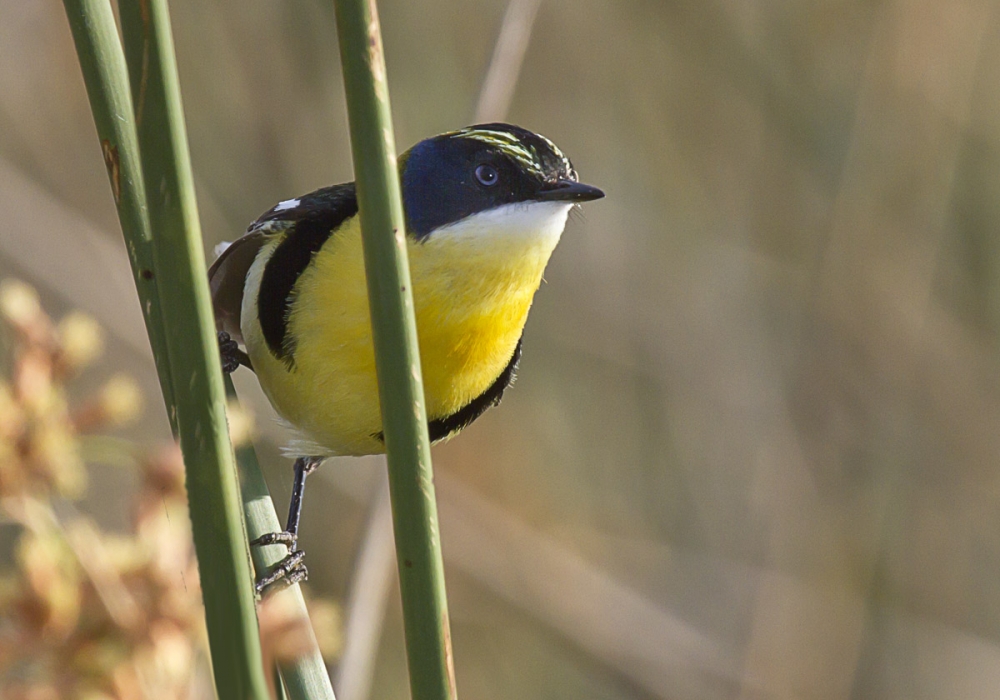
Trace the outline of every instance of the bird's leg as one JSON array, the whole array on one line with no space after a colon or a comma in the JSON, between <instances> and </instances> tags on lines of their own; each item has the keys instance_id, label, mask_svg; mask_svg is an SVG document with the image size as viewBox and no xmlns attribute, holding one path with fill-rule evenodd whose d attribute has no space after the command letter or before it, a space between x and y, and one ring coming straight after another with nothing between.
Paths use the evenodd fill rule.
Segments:
<instances>
[{"instance_id":1,"label":"bird's leg","mask_svg":"<svg viewBox=\"0 0 1000 700\"><path fill-rule=\"evenodd\" d=\"M230 374L242 365L253 371L252 363L247 353L240 350L238 343L225 331L218 331L217 335L219 346L223 372Z\"/></svg>"},{"instance_id":2,"label":"bird's leg","mask_svg":"<svg viewBox=\"0 0 1000 700\"><path fill-rule=\"evenodd\" d=\"M251 546L262 546L274 544L283 544L287 547L289 554L272 567L268 573L258 578L255 584L257 594L262 595L264 591L276 584L281 583L283 587L307 579L308 571L303 563L304 551L297 549L297 535L301 513L306 476L322 463L324 457L299 457L294 464L294 477L291 498L286 526L284 532L267 533L250 542Z\"/></svg>"}]
</instances>

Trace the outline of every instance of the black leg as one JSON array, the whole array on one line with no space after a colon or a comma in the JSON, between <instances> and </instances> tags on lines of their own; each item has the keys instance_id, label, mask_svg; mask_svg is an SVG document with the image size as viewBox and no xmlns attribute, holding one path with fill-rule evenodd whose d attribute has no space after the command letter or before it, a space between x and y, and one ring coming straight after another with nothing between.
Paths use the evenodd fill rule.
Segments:
<instances>
[{"instance_id":1,"label":"black leg","mask_svg":"<svg viewBox=\"0 0 1000 700\"><path fill-rule=\"evenodd\" d=\"M320 465L324 458L320 457L302 457L297 459L294 465L294 477L291 497L285 531L293 536L293 541L297 536L302 507L306 477ZM294 540L292 546L294 552L295 546Z\"/></svg>"},{"instance_id":2,"label":"black leg","mask_svg":"<svg viewBox=\"0 0 1000 700\"><path fill-rule=\"evenodd\" d=\"M294 466L294 477L291 498L285 531L278 533L268 533L252 541L250 546L260 546L274 544L285 544L290 554L277 563L267 574L260 577L256 583L256 590L259 596L267 589L277 584L290 585L306 579L309 574L303 562L304 552L297 549L297 535L302 507L305 481L306 477L322 463L324 457L301 457L296 460Z\"/></svg>"},{"instance_id":3,"label":"black leg","mask_svg":"<svg viewBox=\"0 0 1000 700\"><path fill-rule=\"evenodd\" d=\"M225 331L218 331L217 336L219 344L222 368L225 373L230 374L242 365L253 371L252 364L248 355L240 349L238 343Z\"/></svg>"}]
</instances>

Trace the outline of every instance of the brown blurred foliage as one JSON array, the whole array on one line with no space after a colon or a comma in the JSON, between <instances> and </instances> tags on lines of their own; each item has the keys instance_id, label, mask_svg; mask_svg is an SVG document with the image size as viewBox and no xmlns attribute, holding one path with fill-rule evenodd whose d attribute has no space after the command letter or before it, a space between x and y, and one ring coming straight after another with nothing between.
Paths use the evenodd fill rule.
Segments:
<instances>
[{"instance_id":1,"label":"brown blurred foliage","mask_svg":"<svg viewBox=\"0 0 1000 700\"><path fill-rule=\"evenodd\" d=\"M0 381L0 514L18 531L11 570L0 569L0 697L24 700L75 698L118 700L202 698L212 693L204 650L206 645L202 604L188 516L182 455L176 444L151 451L124 440L99 436L136 418L142 402L137 386L130 379L116 374L91 395L72 402L67 393L72 379L101 353L102 334L94 320L73 312L55 325L43 311L35 291L23 282L0 281L0 313L8 341L6 371ZM140 477L134 496L128 533L106 532L73 505L86 493L88 446L92 453L137 467ZM307 621L279 594L265 598L260 607L262 645L267 666L292 660L309 650L313 637ZM339 652L339 608L330 601L309 600L310 614L325 656L334 659ZM249 417L234 414L247 433L252 430Z\"/></svg>"},{"instance_id":2,"label":"brown blurred foliage","mask_svg":"<svg viewBox=\"0 0 1000 700\"><path fill-rule=\"evenodd\" d=\"M137 462L141 476L129 534L106 533L71 504L85 492L84 454L89 436L133 419L139 408L138 388L126 378L113 377L97 393L75 406L67 397L67 382L99 352L100 334L94 322L80 315L68 316L56 326L45 315L33 290L20 282L0 282L0 308L9 340L7 370L0 384L0 511L20 532L15 545L14 570L0 570L0 694L5 698L39 700L51 698L200 698L197 670L202 666L203 621L198 578L189 530L182 458L174 446L149 453L126 443L112 445L123 460Z\"/></svg>"}]
</instances>

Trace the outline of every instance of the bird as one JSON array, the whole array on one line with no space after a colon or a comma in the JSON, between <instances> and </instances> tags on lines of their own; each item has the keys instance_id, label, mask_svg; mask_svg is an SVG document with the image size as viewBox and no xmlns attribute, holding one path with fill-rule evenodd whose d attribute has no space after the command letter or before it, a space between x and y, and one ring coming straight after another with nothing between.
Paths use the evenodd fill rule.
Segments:
<instances>
[{"instance_id":1,"label":"bird","mask_svg":"<svg viewBox=\"0 0 1000 700\"><path fill-rule=\"evenodd\" d=\"M605 197L601 189L581 183L569 158L549 138L512 124L490 123L471 126L424 139L399 156L398 165L429 435L433 443L451 438L499 402L513 380L521 354L522 336L532 301L573 206ZM253 222L243 236L224 248L208 272L224 370L232 373L241 364L253 370L268 400L293 432L285 452L296 457L291 501L285 531L259 537L252 545L285 543L290 554L256 582L258 595L277 582L292 583L308 576L296 545L306 476L329 456L369 455L385 452L378 395L356 189L354 182L325 187L278 203Z\"/></svg>"}]
</instances>

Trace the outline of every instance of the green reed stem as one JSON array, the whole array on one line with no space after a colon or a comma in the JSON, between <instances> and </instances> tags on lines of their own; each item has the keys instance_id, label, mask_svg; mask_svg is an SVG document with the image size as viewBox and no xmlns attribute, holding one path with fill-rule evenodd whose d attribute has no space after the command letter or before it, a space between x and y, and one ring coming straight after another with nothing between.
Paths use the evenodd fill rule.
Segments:
<instances>
[{"instance_id":1,"label":"green reed stem","mask_svg":"<svg viewBox=\"0 0 1000 700\"><path fill-rule=\"evenodd\" d=\"M412 698L422 700L452 699L456 693L430 450L400 192L383 52L375 0L335 0L335 6L362 230L379 389L387 457Z\"/></svg>"},{"instance_id":2,"label":"green reed stem","mask_svg":"<svg viewBox=\"0 0 1000 700\"><path fill-rule=\"evenodd\" d=\"M167 0L123 0L119 3L126 57L131 68L133 103L152 237L153 265L151 272L157 280L164 327L169 330L153 353L169 357L178 433L186 467L186 482L217 694L220 699L265 699L267 695L239 489L226 420L223 384L181 102Z\"/></svg>"},{"instance_id":3,"label":"green reed stem","mask_svg":"<svg viewBox=\"0 0 1000 700\"><path fill-rule=\"evenodd\" d=\"M65 0L64 3L82 70L115 202L127 249L147 331L153 348L166 347L165 332L153 262L152 236L149 222L132 106L123 53L110 3L106 0ZM176 436L177 429L173 405L173 388L168 359L166 353L154 353L154 359L172 430Z\"/></svg>"},{"instance_id":4,"label":"green reed stem","mask_svg":"<svg viewBox=\"0 0 1000 700\"><path fill-rule=\"evenodd\" d=\"M267 533L279 532L283 529L267 487L256 453L250 442L236 448L236 457L239 471L248 539L253 540ZM329 675L316 641L313 636L310 652L291 663L280 665L280 676L283 680L289 700L335 700L334 694ZM251 548L251 554L256 572L266 572L283 558L288 552L283 544ZM293 596L299 613L308 619L308 611L299 585L295 584L282 594ZM231 379L227 375L224 379L227 396L232 403L238 399Z\"/></svg>"}]
</instances>

